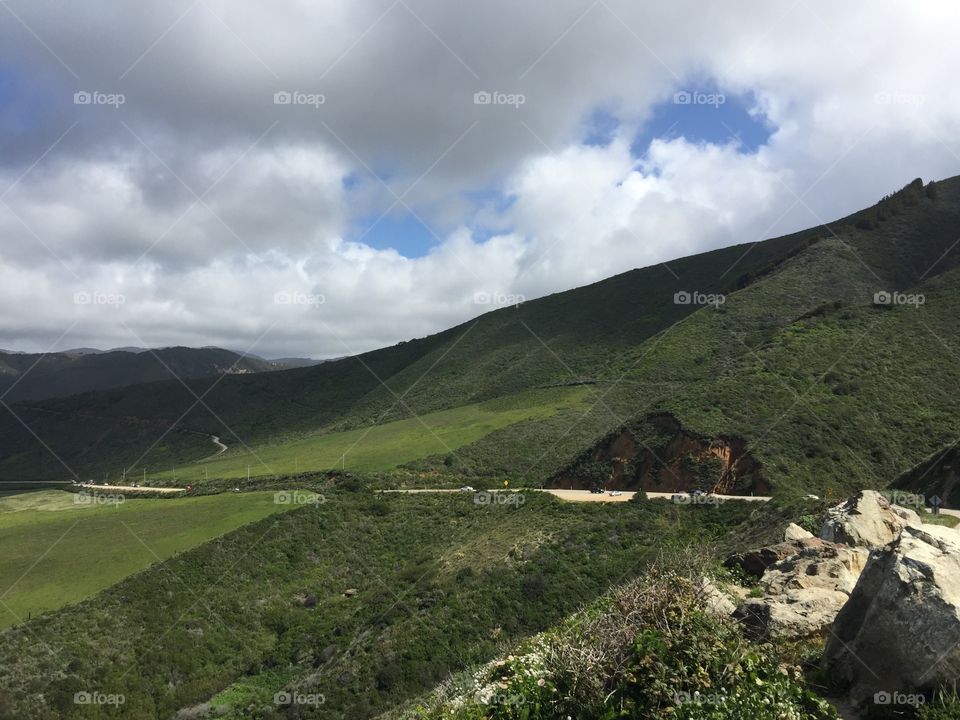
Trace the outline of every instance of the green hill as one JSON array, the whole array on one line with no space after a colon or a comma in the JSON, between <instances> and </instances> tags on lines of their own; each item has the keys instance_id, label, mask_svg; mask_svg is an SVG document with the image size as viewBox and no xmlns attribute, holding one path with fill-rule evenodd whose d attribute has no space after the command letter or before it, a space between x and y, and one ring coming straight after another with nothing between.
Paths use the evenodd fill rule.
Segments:
<instances>
[{"instance_id":1,"label":"green hill","mask_svg":"<svg viewBox=\"0 0 960 720\"><path fill-rule=\"evenodd\" d=\"M18 418L4 417L0 475L11 479L65 476L66 472L119 475L121 468L163 470L211 456L208 434L219 434L234 452L299 442L345 432L499 398L516 405L529 389L563 385L583 387L582 404L484 429L480 437L428 457L395 457L415 470L440 472L455 482L463 477L509 475L520 485L611 483L660 489L701 486L748 492L841 494L855 487L885 485L951 441L957 406L943 389L954 383L955 243L960 222L960 178L924 185L917 180L873 207L831 224L781 238L714 251L623 274L592 285L491 312L445 332L319 366L274 373L161 383L13 406ZM921 304L875 304L876 293L924 294ZM724 296L714 305L676 302L676 293ZM55 452L62 464L37 442L37 436Z\"/></svg>"}]
</instances>

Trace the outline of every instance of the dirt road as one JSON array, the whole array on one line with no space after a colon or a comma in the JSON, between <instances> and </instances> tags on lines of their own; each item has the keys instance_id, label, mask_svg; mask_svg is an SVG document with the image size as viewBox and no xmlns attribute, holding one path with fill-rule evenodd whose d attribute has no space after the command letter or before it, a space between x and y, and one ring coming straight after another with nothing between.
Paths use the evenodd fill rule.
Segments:
<instances>
[{"instance_id":1,"label":"dirt road","mask_svg":"<svg viewBox=\"0 0 960 720\"><path fill-rule=\"evenodd\" d=\"M520 488L504 490L502 488L485 490L481 492L544 492L555 496L563 500L574 502L625 502L630 500L634 493L626 490L619 495L613 496L608 493L594 494L586 490L543 489L535 488ZM701 496L695 499L684 493L678 493L684 500L684 504L722 502L733 500L740 501L766 502L771 500L771 496L739 496L719 495ZM454 493L467 492L459 489L410 489L408 490L387 490L383 492L393 492L413 494L420 493ZM664 493L648 492L647 497L653 499L671 499L675 493Z\"/></svg>"},{"instance_id":2,"label":"dirt road","mask_svg":"<svg viewBox=\"0 0 960 720\"><path fill-rule=\"evenodd\" d=\"M104 485L82 484L79 486L84 489L116 493L127 493L131 494L144 493L154 493L165 494L184 493L187 491L183 488L173 488L142 486L138 487L121 485Z\"/></svg>"}]
</instances>

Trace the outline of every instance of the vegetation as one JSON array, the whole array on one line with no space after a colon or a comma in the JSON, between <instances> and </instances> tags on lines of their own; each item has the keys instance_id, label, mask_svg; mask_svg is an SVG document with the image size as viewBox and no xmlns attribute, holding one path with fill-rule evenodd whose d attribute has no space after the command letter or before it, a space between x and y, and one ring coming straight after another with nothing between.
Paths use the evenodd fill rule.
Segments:
<instances>
[{"instance_id":1,"label":"vegetation","mask_svg":"<svg viewBox=\"0 0 960 720\"><path fill-rule=\"evenodd\" d=\"M766 510L739 503L707 508L681 507L654 501L618 505L565 503L538 493L527 494L522 503L479 502L471 495L382 495L319 486L327 503L307 505L246 526L123 580L95 597L0 633L0 708L8 707L7 717L109 717L140 718L169 717L179 709L210 702L232 718L285 717L288 709L273 702L277 693L323 696L324 702L296 708L302 717L369 717L423 693L454 671L490 660L500 646L550 626L615 583L635 576L665 548L714 541ZM78 691L125 696L120 708L77 706L72 700Z\"/></svg>"},{"instance_id":2,"label":"vegetation","mask_svg":"<svg viewBox=\"0 0 960 720\"><path fill-rule=\"evenodd\" d=\"M293 474L302 469L310 470L339 468L363 471L385 470L415 459L443 452L455 459L457 449L492 432L524 420L548 418L560 410L576 411L582 404L584 389L575 387L532 391L508 397L360 429L317 435L249 448L241 447L194 465L149 475L148 480L154 484L194 482L203 482L205 478L244 478L249 471L252 476L276 476Z\"/></svg>"},{"instance_id":3,"label":"vegetation","mask_svg":"<svg viewBox=\"0 0 960 720\"><path fill-rule=\"evenodd\" d=\"M134 499L113 495L95 496L46 490L0 499L0 545L5 549L0 558L0 629L89 597L140 570L246 524L292 507L274 502L274 493L261 492L172 499Z\"/></svg>"},{"instance_id":4,"label":"vegetation","mask_svg":"<svg viewBox=\"0 0 960 720\"><path fill-rule=\"evenodd\" d=\"M707 562L687 556L666 559L639 578L618 588L560 626L521 644L512 654L445 684L431 699L406 714L409 718L472 720L482 718L538 720L567 717L595 720L618 717L681 718L688 720L750 720L758 718L836 719L833 709L804 686L802 670L781 649L770 645L756 646L745 639L735 622L709 611L709 586L702 581Z\"/></svg>"}]
</instances>

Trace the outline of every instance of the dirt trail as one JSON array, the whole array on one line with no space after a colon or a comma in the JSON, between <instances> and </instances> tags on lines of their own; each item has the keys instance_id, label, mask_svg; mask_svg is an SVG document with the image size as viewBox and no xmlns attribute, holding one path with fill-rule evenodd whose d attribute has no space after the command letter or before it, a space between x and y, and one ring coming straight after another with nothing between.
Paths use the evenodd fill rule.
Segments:
<instances>
[{"instance_id":1,"label":"dirt trail","mask_svg":"<svg viewBox=\"0 0 960 720\"><path fill-rule=\"evenodd\" d=\"M218 452L213 456L215 457L220 455L224 453L228 448L228 446L222 442L219 436L211 435L211 440L218 448Z\"/></svg>"}]
</instances>

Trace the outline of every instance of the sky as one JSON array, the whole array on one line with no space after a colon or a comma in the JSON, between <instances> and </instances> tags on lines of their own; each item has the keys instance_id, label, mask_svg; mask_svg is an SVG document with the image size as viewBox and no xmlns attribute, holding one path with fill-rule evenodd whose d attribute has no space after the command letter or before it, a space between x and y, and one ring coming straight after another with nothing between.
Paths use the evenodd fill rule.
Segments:
<instances>
[{"instance_id":1,"label":"sky","mask_svg":"<svg viewBox=\"0 0 960 720\"><path fill-rule=\"evenodd\" d=\"M838 218L910 182L960 175L960 90L952 77L960 63L960 4L944 2L766 1L638 3L634 0L554 0L550 3L444 0L274 0L182 0L123 3L89 0L69 10L51 0L7 0L0 4L0 348L38 352L77 347L214 345L265 356L341 357L439 331L521 298L530 299L716 247L753 242Z\"/></svg>"}]
</instances>

